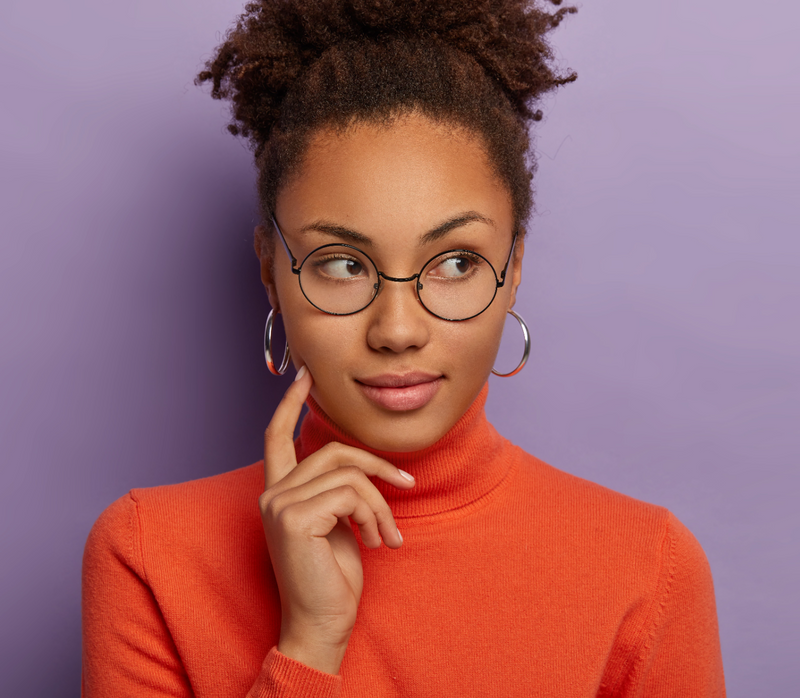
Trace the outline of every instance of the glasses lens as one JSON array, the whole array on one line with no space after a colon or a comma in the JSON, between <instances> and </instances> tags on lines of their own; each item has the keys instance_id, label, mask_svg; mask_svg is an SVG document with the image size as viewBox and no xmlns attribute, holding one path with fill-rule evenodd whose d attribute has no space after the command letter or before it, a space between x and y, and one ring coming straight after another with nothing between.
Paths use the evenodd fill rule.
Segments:
<instances>
[{"instance_id":1,"label":"glasses lens","mask_svg":"<svg viewBox=\"0 0 800 698\"><path fill-rule=\"evenodd\" d=\"M470 318L484 311L494 298L497 287L497 278L491 264L482 256L474 252L463 250L457 250L442 254L430 261L422 271L418 291L420 300L426 308L439 317L450 320L461 320Z\"/></svg>"},{"instance_id":2,"label":"glasses lens","mask_svg":"<svg viewBox=\"0 0 800 698\"><path fill-rule=\"evenodd\" d=\"M356 312L367 306L373 298L377 290L378 282L377 270L367 256L353 247L342 245L326 245L312 252L303 262L299 279L302 290L310 302L321 310L334 314L348 314Z\"/></svg>"}]
</instances>

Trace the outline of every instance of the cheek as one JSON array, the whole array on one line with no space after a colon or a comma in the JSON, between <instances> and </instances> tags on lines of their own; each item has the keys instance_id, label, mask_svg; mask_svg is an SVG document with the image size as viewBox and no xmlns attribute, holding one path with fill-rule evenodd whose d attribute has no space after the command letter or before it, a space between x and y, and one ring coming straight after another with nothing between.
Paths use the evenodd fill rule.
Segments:
<instances>
[{"instance_id":1,"label":"cheek","mask_svg":"<svg viewBox=\"0 0 800 698\"><path fill-rule=\"evenodd\" d=\"M491 368L499 347L499 340L503 325L503 318L487 311L480 316L471 320L457 323L443 323L433 340L438 346L439 352L449 365L453 374L451 377L460 379L473 378L482 384Z\"/></svg>"},{"instance_id":2,"label":"cheek","mask_svg":"<svg viewBox=\"0 0 800 698\"><path fill-rule=\"evenodd\" d=\"M459 363L470 362L474 371L485 369L488 377L499 349L506 319L510 296L510 287L500 289L491 305L481 314L470 320L454 323L443 323L444 341L450 345L450 351L454 352Z\"/></svg>"},{"instance_id":3,"label":"cheek","mask_svg":"<svg viewBox=\"0 0 800 698\"><path fill-rule=\"evenodd\" d=\"M287 337L292 351L292 358L296 366L307 365L314 377L315 385L312 393L319 402L318 389L336 394L357 365L363 362L365 348L363 320L357 315L341 317L327 315L316 310L300 293L298 298L294 296L284 306Z\"/></svg>"}]
</instances>

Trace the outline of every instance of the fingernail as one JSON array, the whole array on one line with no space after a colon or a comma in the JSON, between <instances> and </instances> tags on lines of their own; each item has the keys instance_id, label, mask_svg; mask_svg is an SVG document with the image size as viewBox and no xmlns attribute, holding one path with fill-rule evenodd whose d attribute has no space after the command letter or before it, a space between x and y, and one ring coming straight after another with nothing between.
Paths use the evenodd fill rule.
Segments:
<instances>
[{"instance_id":1,"label":"fingernail","mask_svg":"<svg viewBox=\"0 0 800 698\"><path fill-rule=\"evenodd\" d=\"M412 475L405 471L401 469L398 469L401 475L406 479L413 482L415 479Z\"/></svg>"},{"instance_id":2,"label":"fingernail","mask_svg":"<svg viewBox=\"0 0 800 698\"><path fill-rule=\"evenodd\" d=\"M401 533L400 532L398 528L398 535L401 541L401 543L403 542L403 538Z\"/></svg>"},{"instance_id":3,"label":"fingernail","mask_svg":"<svg viewBox=\"0 0 800 698\"><path fill-rule=\"evenodd\" d=\"M299 370L296 375L294 381L295 379L295 382L300 380L304 377L307 372L307 368L304 364Z\"/></svg>"}]
</instances>

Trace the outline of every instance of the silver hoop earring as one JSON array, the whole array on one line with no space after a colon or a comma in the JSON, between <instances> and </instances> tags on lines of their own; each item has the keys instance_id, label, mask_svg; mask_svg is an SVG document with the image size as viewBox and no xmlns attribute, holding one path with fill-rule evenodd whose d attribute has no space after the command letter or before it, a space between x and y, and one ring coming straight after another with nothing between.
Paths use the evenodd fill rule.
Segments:
<instances>
[{"instance_id":1,"label":"silver hoop earring","mask_svg":"<svg viewBox=\"0 0 800 698\"><path fill-rule=\"evenodd\" d=\"M264 342L265 359L270 372L275 375L283 375L286 371L290 362L291 358L290 352L287 341L280 367L276 369L273 359L272 342L272 331L275 312L273 308L268 315L265 329Z\"/></svg>"},{"instance_id":2,"label":"silver hoop earring","mask_svg":"<svg viewBox=\"0 0 800 698\"><path fill-rule=\"evenodd\" d=\"M522 359L515 369L508 373L499 373L492 367L492 373L500 377L509 377L514 375L521 371L529 357L531 344L530 343L530 335L528 327L522 317L512 310L507 311L519 322L522 331L525 345Z\"/></svg>"}]
</instances>

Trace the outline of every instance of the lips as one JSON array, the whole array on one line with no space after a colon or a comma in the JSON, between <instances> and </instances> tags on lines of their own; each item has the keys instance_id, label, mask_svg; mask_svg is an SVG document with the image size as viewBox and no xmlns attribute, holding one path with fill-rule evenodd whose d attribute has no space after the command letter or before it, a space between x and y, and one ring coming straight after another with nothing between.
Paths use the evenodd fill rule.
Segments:
<instances>
[{"instance_id":1,"label":"lips","mask_svg":"<svg viewBox=\"0 0 800 698\"><path fill-rule=\"evenodd\" d=\"M443 381L443 376L435 374L420 372L414 372L405 374L386 374L365 378L357 379L356 383L367 398L379 406L392 411L408 411L418 409L430 402L438 391Z\"/></svg>"}]
</instances>

